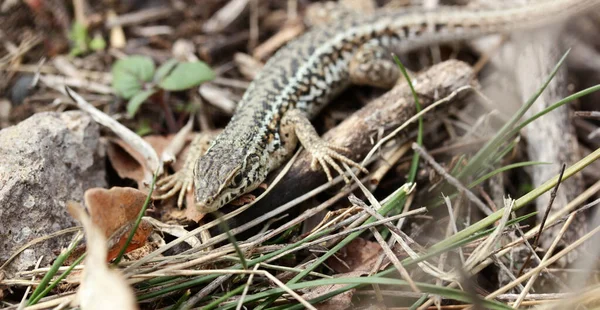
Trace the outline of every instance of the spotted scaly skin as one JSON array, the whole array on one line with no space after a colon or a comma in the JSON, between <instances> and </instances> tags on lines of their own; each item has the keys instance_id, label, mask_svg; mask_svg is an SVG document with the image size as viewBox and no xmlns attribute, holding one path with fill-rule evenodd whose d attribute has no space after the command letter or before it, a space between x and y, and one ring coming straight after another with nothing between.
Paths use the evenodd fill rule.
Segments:
<instances>
[{"instance_id":1,"label":"spotted scaly skin","mask_svg":"<svg viewBox=\"0 0 600 310\"><path fill-rule=\"evenodd\" d=\"M263 69L246 91L231 120L224 130L212 143L205 155L187 159L195 161L193 177L196 206L200 211L211 212L259 186L270 172L289 159L296 147L298 139L330 176L327 164L340 171L333 160L356 164L337 152L343 148L328 145L320 140L307 120L313 117L334 97L355 81L360 81L354 75L371 76L362 72L350 72L350 67L376 71L382 67L370 67L368 63L352 66L361 52L384 48L400 53L429 45L475 38L484 35L530 28L556 22L590 8L600 1L594 0L549 0L535 2L525 6L502 9L469 9L461 7L444 7L431 11L418 9L395 11L381 11L369 16L349 13L334 23L315 28L280 49L265 65ZM371 81L371 85L390 85L389 81ZM381 66L389 71L396 66ZM399 76L396 74L384 74L383 76Z\"/></svg>"}]
</instances>

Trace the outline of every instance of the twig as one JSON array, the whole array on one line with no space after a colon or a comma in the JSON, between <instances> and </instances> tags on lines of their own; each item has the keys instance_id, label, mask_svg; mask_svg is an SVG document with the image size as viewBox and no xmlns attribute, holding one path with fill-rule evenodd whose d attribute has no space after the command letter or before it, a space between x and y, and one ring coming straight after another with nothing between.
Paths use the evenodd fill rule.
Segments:
<instances>
[{"instance_id":1,"label":"twig","mask_svg":"<svg viewBox=\"0 0 600 310\"><path fill-rule=\"evenodd\" d=\"M537 248L539 240L543 230L554 201L556 197L557 192L562 180L563 175L567 164L563 163L559 176L558 181L555 186L551 193L550 199L542 220L540 224L538 232L535 237L532 246L534 251ZM529 264L531 259L532 253L530 253L520 269L517 275L521 275L523 271Z\"/></svg>"},{"instance_id":2,"label":"twig","mask_svg":"<svg viewBox=\"0 0 600 310\"><path fill-rule=\"evenodd\" d=\"M208 33L216 33L220 32L226 28L237 20L239 16L247 12L248 4L250 0L231 0L211 17L210 19L205 22L203 26L203 30Z\"/></svg>"},{"instance_id":3,"label":"twig","mask_svg":"<svg viewBox=\"0 0 600 310\"><path fill-rule=\"evenodd\" d=\"M467 188L461 184L459 180L455 178L445 171L446 170L434 160L432 156L427 153L422 147L415 143L413 143L412 148L422 156L424 160L428 162L436 172L444 177L447 181L449 183L465 194L484 214L489 215L493 213L491 209L487 206L476 196Z\"/></svg>"},{"instance_id":4,"label":"twig","mask_svg":"<svg viewBox=\"0 0 600 310\"><path fill-rule=\"evenodd\" d=\"M110 29L117 26L122 26L138 24L147 22L167 17L172 16L173 13L178 12L174 9L169 7L156 7L138 11L131 13L118 16L113 19L106 21L105 26L106 29Z\"/></svg>"},{"instance_id":5,"label":"twig","mask_svg":"<svg viewBox=\"0 0 600 310\"><path fill-rule=\"evenodd\" d=\"M417 287L407 271L390 248L381 235L378 230L373 227L369 229L374 235L377 241L380 245L388 258L398 270L400 273L402 278L408 282L412 290L417 293L419 293L422 291ZM373 209L361 200L352 195L348 197L351 203L362 208L366 211L372 215L377 214ZM364 192L368 192L365 186L361 186L361 190ZM355 181L359 181L356 178ZM371 197L373 195L369 193Z\"/></svg>"},{"instance_id":6,"label":"twig","mask_svg":"<svg viewBox=\"0 0 600 310\"><path fill-rule=\"evenodd\" d=\"M22 298L20 304L19 302L18 310L22 310L26 305L27 300L27 296L28 296L31 289L31 285L29 286L28 286ZM39 268L39 266L43 258L41 255L34 267L35 268ZM35 275L33 275L31 281L34 281L35 279Z\"/></svg>"},{"instance_id":7,"label":"twig","mask_svg":"<svg viewBox=\"0 0 600 310\"><path fill-rule=\"evenodd\" d=\"M240 297L238 303L236 307L236 310L241 310L242 307L244 302L245 297L247 294L249 287L252 285L254 274L251 274L248 278L248 279L245 286L241 296ZM255 271L256 272L261 265L260 263L254 266L253 271Z\"/></svg>"},{"instance_id":8,"label":"twig","mask_svg":"<svg viewBox=\"0 0 600 310\"><path fill-rule=\"evenodd\" d=\"M600 118L600 111L576 111L574 112L575 116L589 118Z\"/></svg>"},{"instance_id":9,"label":"twig","mask_svg":"<svg viewBox=\"0 0 600 310\"><path fill-rule=\"evenodd\" d=\"M577 213L572 213L564 224L559 232L554 239L550 247L546 252L544 256L539 264L543 264L551 255L555 249L558 245L567 229L573 221ZM518 308L525 298L531 288L540 274L536 274L538 273L532 275L532 277L528 281L525 287L513 305L513 307ZM535 236L538 237L541 231ZM540 230L541 228L544 226L540 226Z\"/></svg>"},{"instance_id":10,"label":"twig","mask_svg":"<svg viewBox=\"0 0 600 310\"><path fill-rule=\"evenodd\" d=\"M600 231L600 226L597 227L563 249L563 250L551 257L542 264L532 269L515 280L505 286L486 296L486 299L492 299L514 287L518 283L520 283L529 278L533 275L538 273L544 268L552 264L570 252L578 247L590 238Z\"/></svg>"},{"instance_id":11,"label":"twig","mask_svg":"<svg viewBox=\"0 0 600 310\"><path fill-rule=\"evenodd\" d=\"M196 305L199 301L210 294L214 290L220 286L226 281L231 278L232 274L226 274L218 277L210 283L202 288L199 292L192 296L182 305L181 309L186 310L190 309Z\"/></svg>"}]
</instances>

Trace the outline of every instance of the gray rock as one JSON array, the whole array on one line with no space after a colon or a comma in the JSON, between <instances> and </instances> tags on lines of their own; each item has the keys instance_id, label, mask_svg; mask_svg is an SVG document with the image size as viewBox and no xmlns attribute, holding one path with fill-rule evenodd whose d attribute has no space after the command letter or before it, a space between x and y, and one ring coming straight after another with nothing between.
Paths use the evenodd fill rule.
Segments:
<instances>
[{"instance_id":1,"label":"gray rock","mask_svg":"<svg viewBox=\"0 0 600 310\"><path fill-rule=\"evenodd\" d=\"M36 114L17 125L0 130L0 264L5 262L19 247L32 240L78 224L67 212L65 203L70 200L82 202L85 189L96 187L106 187L105 172L104 150L99 141L99 126L86 114L76 111L60 113L42 113ZM13 260L6 271L10 274L34 266L38 258L43 255L42 265L46 265L55 259L58 252L69 243L73 236L71 232L34 245Z\"/></svg>"}]
</instances>

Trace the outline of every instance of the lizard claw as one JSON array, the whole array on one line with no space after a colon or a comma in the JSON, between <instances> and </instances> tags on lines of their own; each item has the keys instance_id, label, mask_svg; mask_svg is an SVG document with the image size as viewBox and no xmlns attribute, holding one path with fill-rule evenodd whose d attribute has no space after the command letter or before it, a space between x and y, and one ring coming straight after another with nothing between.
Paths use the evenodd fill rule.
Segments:
<instances>
[{"instance_id":1,"label":"lizard claw","mask_svg":"<svg viewBox=\"0 0 600 310\"><path fill-rule=\"evenodd\" d=\"M163 194L153 197L155 199L161 200L170 198L179 192L177 203L178 208L182 207L184 198L187 193L192 191L193 185L193 178L191 174L188 170L184 169L179 171L172 175L163 178L157 182L157 191L163 193Z\"/></svg>"},{"instance_id":2,"label":"lizard claw","mask_svg":"<svg viewBox=\"0 0 600 310\"><path fill-rule=\"evenodd\" d=\"M351 151L347 148L338 146L327 143L323 141L321 141L308 150L312 154L311 169L316 171L320 165L327 176L330 183L333 179L329 166L331 167L341 175L346 183L350 183L350 179L346 175L336 160L357 168L366 174L368 172L364 167L338 152L341 151L348 153Z\"/></svg>"}]
</instances>

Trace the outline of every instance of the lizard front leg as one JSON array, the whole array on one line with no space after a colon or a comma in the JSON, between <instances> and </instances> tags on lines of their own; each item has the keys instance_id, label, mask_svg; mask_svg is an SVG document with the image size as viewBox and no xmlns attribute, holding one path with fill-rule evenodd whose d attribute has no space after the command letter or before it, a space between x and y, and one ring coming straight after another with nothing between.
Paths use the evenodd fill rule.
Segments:
<instances>
[{"instance_id":1,"label":"lizard front leg","mask_svg":"<svg viewBox=\"0 0 600 310\"><path fill-rule=\"evenodd\" d=\"M307 117L301 110L293 109L286 112L281 121L281 135L286 145L295 146L297 139L301 144L312 156L311 169L316 170L320 164L330 182L333 180L329 166L330 166L340 174L348 184L350 182L349 178L345 175L341 167L336 161L342 162L355 167L366 173L369 173L364 167L343 155L338 152L350 153L349 149L331 144L325 141L319 136Z\"/></svg>"},{"instance_id":2,"label":"lizard front leg","mask_svg":"<svg viewBox=\"0 0 600 310\"><path fill-rule=\"evenodd\" d=\"M190 144L183 166L180 170L173 174L165 177L157 181L157 190L163 194L152 198L160 200L167 199L173 196L179 191L179 194L177 202L177 206L181 209L186 192L187 193L193 189L193 173L196 160L205 154L212 141L220 131L213 131L206 133L200 133L196 135Z\"/></svg>"},{"instance_id":3,"label":"lizard front leg","mask_svg":"<svg viewBox=\"0 0 600 310\"><path fill-rule=\"evenodd\" d=\"M391 88L396 84L400 77L400 70L391 57L391 55L385 48L378 46L366 44L359 49L350 61L349 68L350 79L353 84L373 86L380 88Z\"/></svg>"}]
</instances>

